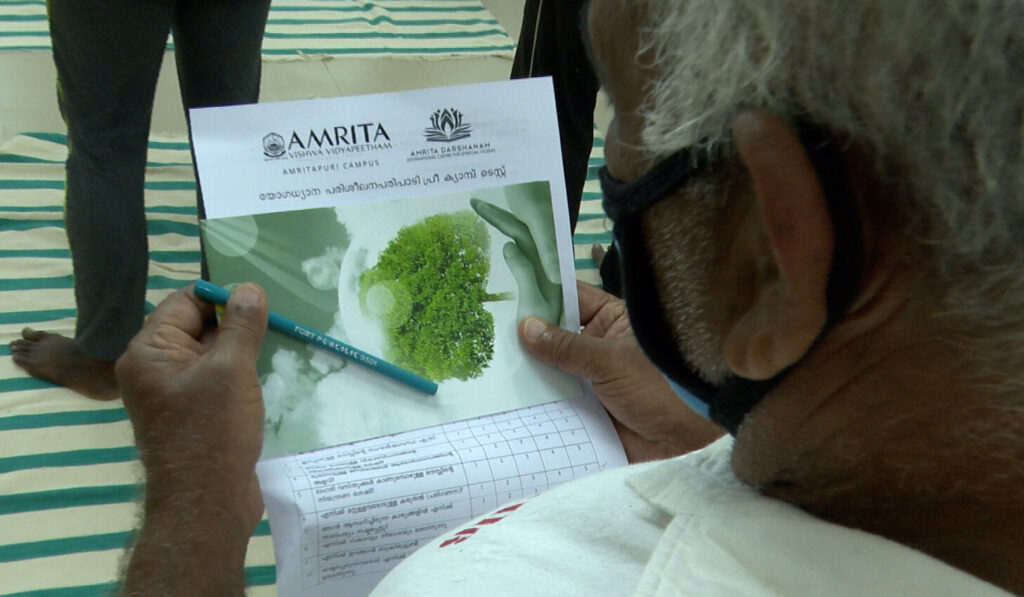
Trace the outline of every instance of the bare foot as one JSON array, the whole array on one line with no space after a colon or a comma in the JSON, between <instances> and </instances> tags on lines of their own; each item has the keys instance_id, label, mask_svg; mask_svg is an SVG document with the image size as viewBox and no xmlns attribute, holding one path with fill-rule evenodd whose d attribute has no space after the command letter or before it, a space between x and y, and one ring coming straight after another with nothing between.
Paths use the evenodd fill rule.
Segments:
<instances>
[{"instance_id":1,"label":"bare foot","mask_svg":"<svg viewBox=\"0 0 1024 597\"><path fill-rule=\"evenodd\" d=\"M72 339L58 334L43 332L25 328L22 332L23 339L13 341L10 346L14 363L34 377L46 380L68 388L95 400L112 400L119 397L119 389L114 370L115 361L103 361L92 359L81 352Z\"/></svg>"}]
</instances>

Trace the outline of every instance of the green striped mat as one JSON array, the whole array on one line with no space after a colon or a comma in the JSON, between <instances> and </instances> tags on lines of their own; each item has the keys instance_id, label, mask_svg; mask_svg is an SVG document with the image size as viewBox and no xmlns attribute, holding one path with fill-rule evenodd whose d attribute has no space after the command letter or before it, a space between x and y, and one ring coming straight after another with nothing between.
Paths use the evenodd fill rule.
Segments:
<instances>
[{"instance_id":1,"label":"green striped mat","mask_svg":"<svg viewBox=\"0 0 1024 597\"><path fill-rule=\"evenodd\" d=\"M476 0L272 0L262 51L266 60L299 59L309 55L344 56L373 56L449 58L461 56L498 56L511 59L516 45L493 16ZM0 5L0 49L21 50L50 50L45 0L4 0Z\"/></svg>"},{"instance_id":2,"label":"green striped mat","mask_svg":"<svg viewBox=\"0 0 1024 597\"><path fill-rule=\"evenodd\" d=\"M137 514L135 504L141 477L127 417L119 403L93 403L59 387L25 376L11 361L9 344L25 325L71 334L75 315L70 261L62 219L65 135L49 133L25 133L0 146L0 476L0 596L67 597L106 595L115 590L122 548L131 535ZM147 300L152 304L199 275L198 229L195 220L193 175L187 143L179 139L154 139L150 144L146 199L151 256ZM610 242L607 223L601 211L598 184L593 176L587 182L575 242L577 274L586 281L598 282L590 255L591 242ZM276 596L273 550L265 520L251 539L246 565L250 596ZM603 162L603 144L597 139L591 161L591 175Z\"/></svg>"},{"instance_id":3,"label":"green striped mat","mask_svg":"<svg viewBox=\"0 0 1024 597\"><path fill-rule=\"evenodd\" d=\"M0 426L0 594L32 596L105 595L115 590L120 554L134 527L140 472L127 418L120 403L95 403L23 374L11 361L9 345L24 325L71 334L75 315L70 259L63 222L65 135L49 133L32 133L17 136L0 147ZM179 139L154 139L149 148L146 203L151 253L147 300L152 304L199 275L198 229L195 219L195 187L188 144ZM265 523L262 532L253 537L247 577L256 594L274 595L273 553Z\"/></svg>"}]
</instances>

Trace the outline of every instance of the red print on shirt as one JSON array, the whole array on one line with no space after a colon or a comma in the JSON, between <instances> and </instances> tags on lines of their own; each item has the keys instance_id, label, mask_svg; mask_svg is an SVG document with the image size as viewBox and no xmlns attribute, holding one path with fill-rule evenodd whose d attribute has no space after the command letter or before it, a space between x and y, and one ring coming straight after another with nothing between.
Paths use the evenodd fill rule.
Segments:
<instances>
[{"instance_id":1,"label":"red print on shirt","mask_svg":"<svg viewBox=\"0 0 1024 597\"><path fill-rule=\"evenodd\" d=\"M524 504L519 503L500 509L491 516L478 521L474 526L468 527L455 533L455 536L442 542L439 547L442 548L460 543L468 539L478 531L480 526L494 524L501 521L510 513L516 510Z\"/></svg>"}]
</instances>

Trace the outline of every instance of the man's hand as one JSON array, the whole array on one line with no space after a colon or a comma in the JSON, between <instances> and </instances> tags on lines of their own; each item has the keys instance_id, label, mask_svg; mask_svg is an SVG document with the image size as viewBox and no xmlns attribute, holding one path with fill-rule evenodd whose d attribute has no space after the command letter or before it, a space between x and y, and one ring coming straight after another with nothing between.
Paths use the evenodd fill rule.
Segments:
<instances>
[{"instance_id":1,"label":"man's hand","mask_svg":"<svg viewBox=\"0 0 1024 597\"><path fill-rule=\"evenodd\" d=\"M241 594L244 589L243 562L248 541L263 512L255 466L261 453L264 409L255 364L266 328L268 311L265 293L255 284L243 284L233 292L218 327L213 306L195 297L190 286L168 297L150 316L115 367L146 474L146 494L143 527L125 576L125 595Z\"/></svg>"},{"instance_id":2,"label":"man's hand","mask_svg":"<svg viewBox=\"0 0 1024 597\"><path fill-rule=\"evenodd\" d=\"M578 283L581 318L584 326L581 334L574 334L535 317L527 318L520 322L520 337L526 348L539 360L570 374L590 379L598 397L612 417L629 460L635 462L675 456L704 446L724 434L722 429L694 412L679 399L653 364L645 357L634 336L623 301L588 284Z\"/></svg>"}]
</instances>

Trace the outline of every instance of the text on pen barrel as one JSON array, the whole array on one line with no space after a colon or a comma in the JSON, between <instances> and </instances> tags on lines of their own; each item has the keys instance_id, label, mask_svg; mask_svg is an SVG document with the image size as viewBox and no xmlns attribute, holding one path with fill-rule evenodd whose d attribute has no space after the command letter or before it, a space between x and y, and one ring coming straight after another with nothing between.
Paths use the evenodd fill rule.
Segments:
<instances>
[{"instance_id":1,"label":"text on pen barrel","mask_svg":"<svg viewBox=\"0 0 1024 597\"><path fill-rule=\"evenodd\" d=\"M315 333L297 324L294 329L295 333L312 340L316 343L345 357L350 359L354 359L371 366L378 366L378 360L364 353L356 351L350 347L341 343Z\"/></svg>"}]
</instances>

